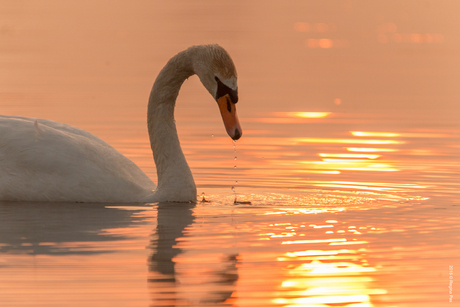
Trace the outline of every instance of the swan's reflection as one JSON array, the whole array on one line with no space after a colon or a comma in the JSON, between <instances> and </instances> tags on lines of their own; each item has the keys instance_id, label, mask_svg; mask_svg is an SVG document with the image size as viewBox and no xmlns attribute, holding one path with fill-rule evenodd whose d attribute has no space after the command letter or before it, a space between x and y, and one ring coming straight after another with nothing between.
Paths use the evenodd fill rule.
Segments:
<instances>
[{"instance_id":1,"label":"swan's reflection","mask_svg":"<svg viewBox=\"0 0 460 307\"><path fill-rule=\"evenodd\" d=\"M149 272L157 272L161 274L158 280L153 277L148 280L152 282L169 280L167 281L175 282L175 265L173 261L174 257L181 253L181 250L175 246L178 238L183 236L185 229L191 225L194 221L193 210L196 204L190 203L159 203L158 206L157 225L156 232L151 241L151 247L154 251L149 258Z\"/></svg>"},{"instance_id":2,"label":"swan's reflection","mask_svg":"<svg viewBox=\"0 0 460 307\"><path fill-rule=\"evenodd\" d=\"M220 265L220 269L214 271L203 276L194 276L194 280L193 284L187 284L187 282L181 282L180 277L182 272L178 272L176 268L177 263L175 257L179 255L183 252L181 248L177 247L178 239L187 235L187 229L191 227L195 220L193 212L196 205L187 203L158 203L158 221L156 230L153 235L150 246L152 253L149 259L149 276L148 280L150 284L153 306L173 306L187 304L201 303L206 304L217 304L225 302L230 298L235 289L235 284L238 279L237 265L238 261L238 254L224 256ZM203 259L201 264L206 264L207 259Z\"/></svg>"},{"instance_id":3,"label":"swan's reflection","mask_svg":"<svg viewBox=\"0 0 460 307\"><path fill-rule=\"evenodd\" d=\"M127 263L134 254L123 250L123 244L137 242L145 247L146 230L150 228L151 218L155 217L151 204L101 204L0 202L0 262L4 254L7 260L0 263L1 268L9 268L16 272L20 261L13 261L16 254L41 255L50 255L54 257L38 257L43 261L38 267L39 271L46 271L46 265L51 265L51 272L68 272L69 276L80 275L76 271L74 264L84 259L87 264L80 267L88 276L89 280L82 281L84 285L93 283L94 273L90 271L93 265L98 265L99 261L105 261L105 255L122 265ZM158 205L158 222L150 245L151 253L148 257L148 277L151 293L151 306L202 305L215 305L225 302L225 306L231 305L229 299L235 291L235 284L239 277L237 271L238 255L234 253L219 253L219 245L214 246L207 243L190 244L186 241L189 234L194 237L192 226L198 218L193 215L196 204L181 204L167 203ZM137 274L145 274L145 267L141 266ZM43 278L50 284L59 280ZM209 249L213 254L215 259L208 259ZM57 265L52 267L53 259L58 259ZM145 259L141 248L139 256ZM187 250L180 244L187 243ZM133 280L126 278L127 284ZM114 267L114 274L119 271ZM77 279L74 284L80 285ZM23 257L27 260L36 259Z\"/></svg>"},{"instance_id":4,"label":"swan's reflection","mask_svg":"<svg viewBox=\"0 0 460 307\"><path fill-rule=\"evenodd\" d=\"M102 230L118 228L127 228L135 222L140 222L144 218L135 216L133 212L142 211L144 206L138 205L131 210L115 210L102 203L73 203L19 202L0 202L0 253L16 253L36 255L40 254L55 255L80 254L98 254L108 252L113 252L113 250L104 249L98 242L123 240L124 236L105 234ZM110 204L112 208L118 204ZM146 205L145 209L151 207Z\"/></svg>"}]
</instances>

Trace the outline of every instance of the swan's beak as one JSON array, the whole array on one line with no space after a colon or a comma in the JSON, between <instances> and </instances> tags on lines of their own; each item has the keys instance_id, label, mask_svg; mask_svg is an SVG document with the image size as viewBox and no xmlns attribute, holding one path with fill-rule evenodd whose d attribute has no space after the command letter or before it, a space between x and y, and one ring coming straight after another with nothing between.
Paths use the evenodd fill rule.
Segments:
<instances>
[{"instance_id":1,"label":"swan's beak","mask_svg":"<svg viewBox=\"0 0 460 307\"><path fill-rule=\"evenodd\" d=\"M219 97L217 101L221 114L226 130L229 136L234 140L238 140L242 134L242 130L237 116L235 104L231 100L229 94Z\"/></svg>"}]
</instances>

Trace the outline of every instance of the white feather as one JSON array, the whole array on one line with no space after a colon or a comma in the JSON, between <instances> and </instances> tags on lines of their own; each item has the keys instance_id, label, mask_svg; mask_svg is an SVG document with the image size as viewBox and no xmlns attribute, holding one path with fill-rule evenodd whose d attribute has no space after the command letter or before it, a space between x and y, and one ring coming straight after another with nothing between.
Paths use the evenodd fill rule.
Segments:
<instances>
[{"instance_id":1,"label":"white feather","mask_svg":"<svg viewBox=\"0 0 460 307\"><path fill-rule=\"evenodd\" d=\"M0 199L5 200L38 201L68 201L91 202L105 201L110 202L131 202L141 201L150 195L155 187L154 183L131 161L101 139L81 129L60 123L41 119L39 125L37 119L13 116L0 116Z\"/></svg>"}]
</instances>

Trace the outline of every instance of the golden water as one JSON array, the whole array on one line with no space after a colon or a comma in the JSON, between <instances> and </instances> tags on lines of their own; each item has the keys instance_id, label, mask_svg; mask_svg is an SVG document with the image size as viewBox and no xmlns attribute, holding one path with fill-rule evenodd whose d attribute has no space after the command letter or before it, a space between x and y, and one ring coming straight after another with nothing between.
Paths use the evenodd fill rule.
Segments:
<instances>
[{"instance_id":1,"label":"golden water","mask_svg":"<svg viewBox=\"0 0 460 307\"><path fill-rule=\"evenodd\" d=\"M176 118L182 147L193 172L200 197L204 191L207 202L192 204L68 204L0 203L0 306L452 306L458 300L455 273L459 258L459 201L460 147L459 122L460 40L457 2L387 1L383 4L344 0L331 2L317 1L268 2L264 1L234 1L226 3L201 1L157 2L90 1L66 2L44 1L4 1L0 9L0 113L45 118L74 125L100 136L135 162L153 179L157 180L146 129L146 101L155 76L169 57L193 44L218 43L227 49L237 65L240 98L237 109L244 132L234 151L231 139L226 135L214 101L194 76L183 85L177 104ZM239 201L251 203L234 205L234 193Z\"/></svg>"}]
</instances>

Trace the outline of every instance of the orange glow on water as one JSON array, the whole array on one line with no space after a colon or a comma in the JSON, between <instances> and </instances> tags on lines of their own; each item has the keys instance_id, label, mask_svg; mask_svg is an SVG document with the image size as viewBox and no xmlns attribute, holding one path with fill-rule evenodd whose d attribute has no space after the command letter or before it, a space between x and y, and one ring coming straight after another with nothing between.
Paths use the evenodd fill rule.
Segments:
<instances>
[{"instance_id":1,"label":"orange glow on water","mask_svg":"<svg viewBox=\"0 0 460 307\"><path fill-rule=\"evenodd\" d=\"M370 182L359 182L337 181L326 181L322 182L315 183L315 186L324 187L329 187L351 189L381 191L405 192L409 192L415 189L426 189L427 186L418 185L414 184L400 184L392 183Z\"/></svg>"},{"instance_id":2,"label":"orange glow on water","mask_svg":"<svg viewBox=\"0 0 460 307\"><path fill-rule=\"evenodd\" d=\"M362 160L348 159L344 160L336 159L323 159L323 161L301 161L301 163L307 165L311 168L332 169L336 170L363 171L379 171L390 172L399 171L398 169L389 164L381 163L370 162L369 160Z\"/></svg>"},{"instance_id":3,"label":"orange glow on water","mask_svg":"<svg viewBox=\"0 0 460 307\"><path fill-rule=\"evenodd\" d=\"M299 138L294 140L298 141L296 142L311 143L326 143L347 144L360 144L379 145L402 144L406 143L404 141L388 140L374 140L352 139L345 139L325 138Z\"/></svg>"},{"instance_id":4,"label":"orange glow on water","mask_svg":"<svg viewBox=\"0 0 460 307\"><path fill-rule=\"evenodd\" d=\"M319 33L334 32L336 31L336 25L332 23L325 23L323 22L317 23L299 22L295 22L297 23L294 23L294 30L298 32L315 32Z\"/></svg>"},{"instance_id":5,"label":"orange glow on water","mask_svg":"<svg viewBox=\"0 0 460 307\"><path fill-rule=\"evenodd\" d=\"M311 30L311 27L309 23L305 22L296 22L294 25L294 27L295 31L302 32L307 32Z\"/></svg>"},{"instance_id":6,"label":"orange glow on water","mask_svg":"<svg viewBox=\"0 0 460 307\"><path fill-rule=\"evenodd\" d=\"M428 43L444 43L444 35L437 33L408 33L398 32L398 26L394 23L384 23L377 27L377 38L380 43L386 43L390 42L399 43L411 43L415 44Z\"/></svg>"},{"instance_id":7,"label":"orange glow on water","mask_svg":"<svg viewBox=\"0 0 460 307\"><path fill-rule=\"evenodd\" d=\"M373 187L358 185L354 185L334 184L317 184L314 186L322 187L326 187L339 188L344 189L342 188L353 189L360 189L378 191L392 191L396 190L393 188L377 187Z\"/></svg>"},{"instance_id":8,"label":"orange glow on water","mask_svg":"<svg viewBox=\"0 0 460 307\"><path fill-rule=\"evenodd\" d=\"M345 40L335 40L323 38L321 39L307 39L305 43L307 47L312 48L316 48L329 49L333 47L337 47L339 48L348 47L348 42Z\"/></svg>"},{"instance_id":9,"label":"orange glow on water","mask_svg":"<svg viewBox=\"0 0 460 307\"><path fill-rule=\"evenodd\" d=\"M370 159L376 159L381 157L381 155L362 154L332 154L320 153L319 155L320 157L329 158L345 158Z\"/></svg>"},{"instance_id":10,"label":"orange glow on water","mask_svg":"<svg viewBox=\"0 0 460 307\"><path fill-rule=\"evenodd\" d=\"M333 242L329 244L331 245L353 245L366 244L370 242L367 241L349 241L345 242Z\"/></svg>"},{"instance_id":11,"label":"orange glow on water","mask_svg":"<svg viewBox=\"0 0 460 307\"><path fill-rule=\"evenodd\" d=\"M334 225L309 225L310 227L317 228L327 228L334 227Z\"/></svg>"},{"instance_id":12,"label":"orange glow on water","mask_svg":"<svg viewBox=\"0 0 460 307\"><path fill-rule=\"evenodd\" d=\"M341 242L345 242L348 240L344 238L339 238L341 239L332 239L314 240L302 240L288 241L284 241L280 244L307 244L324 243Z\"/></svg>"},{"instance_id":13,"label":"orange glow on water","mask_svg":"<svg viewBox=\"0 0 460 307\"><path fill-rule=\"evenodd\" d=\"M291 297L280 298L272 300L273 303L282 304L286 306L328 306L331 304L345 304L348 306L374 306L371 301L371 295L386 294L387 290L373 287L374 278L365 275L376 271L375 267L367 266L365 259L360 263L356 261L347 261L335 259L334 257L347 257L351 260L352 258L361 257L357 251L344 249L342 250L320 250L302 251L286 253L286 257L307 261L290 269L286 279L281 283L280 287L291 292ZM327 261L322 261L323 257L329 257Z\"/></svg>"},{"instance_id":14,"label":"orange glow on water","mask_svg":"<svg viewBox=\"0 0 460 307\"><path fill-rule=\"evenodd\" d=\"M426 138L439 138L452 137L452 136L448 134L426 133L401 133L379 132L369 132L355 131L351 131L352 136L365 137L397 137Z\"/></svg>"},{"instance_id":15,"label":"orange glow on water","mask_svg":"<svg viewBox=\"0 0 460 307\"><path fill-rule=\"evenodd\" d=\"M381 148L353 148L351 147L346 149L349 151L354 152L393 152L398 151L397 149Z\"/></svg>"},{"instance_id":16,"label":"orange glow on water","mask_svg":"<svg viewBox=\"0 0 460 307\"><path fill-rule=\"evenodd\" d=\"M297 170L297 172L305 173L320 174L328 174L333 175L340 174L341 172L336 170L336 171L319 170Z\"/></svg>"},{"instance_id":17,"label":"orange glow on water","mask_svg":"<svg viewBox=\"0 0 460 307\"><path fill-rule=\"evenodd\" d=\"M446 264L459 258L453 242L459 232L458 213L458 110L459 92L456 87L460 21L455 11L429 0L412 10L397 1L382 4L343 0L333 8L328 1L318 2L296 1L289 6L280 1L200 2L184 1L179 5L166 1L119 2L108 7L89 1L43 5L38 2L4 1L6 8L0 10L1 63L0 102L2 113L52 119L88 130L112 145L138 165L156 182L156 171L145 125L146 102L154 78L171 56L193 44L216 41L228 50L236 63L241 98L237 106L244 132L235 149L215 112L214 102L195 76L182 85L175 112L181 145L200 193L205 191L207 201L186 212L153 204L134 206L109 204L99 217L94 205L72 204L79 210L68 211L51 204L34 204L31 210L20 210L24 204L0 204L0 305L23 306L203 306L363 307L392 306L440 306L447 303ZM232 22L221 22L223 10ZM252 203L234 204L235 197Z\"/></svg>"},{"instance_id":18,"label":"orange glow on water","mask_svg":"<svg viewBox=\"0 0 460 307\"><path fill-rule=\"evenodd\" d=\"M328 112L295 112L293 113L289 113L287 114L292 114L291 116L295 117L306 118L323 118L328 116L332 113Z\"/></svg>"},{"instance_id":19,"label":"orange glow on water","mask_svg":"<svg viewBox=\"0 0 460 307\"><path fill-rule=\"evenodd\" d=\"M276 112L272 114L276 115L274 116L284 117L303 118L324 118L330 115L332 113L330 112Z\"/></svg>"},{"instance_id":20,"label":"orange glow on water","mask_svg":"<svg viewBox=\"0 0 460 307\"><path fill-rule=\"evenodd\" d=\"M318 44L321 48L323 48L327 49L332 47L333 45L333 41L330 39L319 39Z\"/></svg>"},{"instance_id":21,"label":"orange glow on water","mask_svg":"<svg viewBox=\"0 0 460 307\"><path fill-rule=\"evenodd\" d=\"M353 131L350 133L354 136L365 137L398 137L401 135L397 133L379 132L365 132L357 131Z\"/></svg>"},{"instance_id":22,"label":"orange glow on water","mask_svg":"<svg viewBox=\"0 0 460 307\"><path fill-rule=\"evenodd\" d=\"M332 250L325 251L321 250L308 250L304 251L292 252L287 252L286 255L288 257L292 257L311 256L316 256L333 255L337 255L342 251ZM346 253L347 253L351 252L347 250Z\"/></svg>"}]
</instances>

